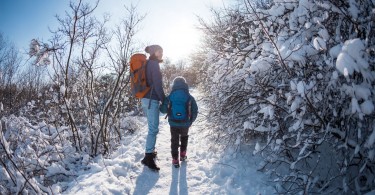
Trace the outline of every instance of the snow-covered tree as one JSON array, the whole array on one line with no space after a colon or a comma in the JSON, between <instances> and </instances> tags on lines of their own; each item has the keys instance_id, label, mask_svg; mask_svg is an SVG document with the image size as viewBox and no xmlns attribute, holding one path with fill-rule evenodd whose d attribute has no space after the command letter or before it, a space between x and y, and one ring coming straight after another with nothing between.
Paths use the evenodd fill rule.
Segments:
<instances>
[{"instance_id":1,"label":"snow-covered tree","mask_svg":"<svg viewBox=\"0 0 375 195\"><path fill-rule=\"evenodd\" d=\"M54 31L48 44L35 39L31 41L29 54L35 67L48 67L52 81L47 86L42 88L35 98L19 109L16 115L6 115L0 119L0 194L17 194L21 193L40 194L55 194L64 191L55 183L72 181L77 175L78 170L86 166L91 160L99 155L108 155L121 144L121 140L126 133L133 132L138 128L136 120L128 115L135 105L134 100L130 99L129 86L128 61L134 49L133 37L143 17L137 14L135 7L126 8L126 16L118 26L112 30L107 28L108 15L99 20L94 14L98 1L92 4L85 1L71 1L69 8L64 17L57 17L60 26ZM4 105L0 102L0 111Z\"/></svg>"},{"instance_id":2,"label":"snow-covered tree","mask_svg":"<svg viewBox=\"0 0 375 195\"><path fill-rule=\"evenodd\" d=\"M21 62L21 58L16 48L11 42L6 39L2 33L0 33L0 100L5 108L4 107L4 111L8 111L18 106L18 103L16 99L17 91L16 81L17 75L18 70L19 72Z\"/></svg>"},{"instance_id":3,"label":"snow-covered tree","mask_svg":"<svg viewBox=\"0 0 375 195\"><path fill-rule=\"evenodd\" d=\"M303 194L340 192L361 194L375 188L374 167L375 120L374 116L375 52L374 2L350 0L340 1L319 1L305 0L299 1L276 0L258 7L250 1L240 2L237 6L223 10L214 10L214 22L202 22L202 27L206 35L207 43L211 50L207 54L207 63L211 65L207 71L209 81L205 83L211 103L211 113L220 132L216 133L219 140L226 143L235 144L258 140L254 153L262 154L265 158L265 162L261 170L267 170L279 184L276 189L281 193L299 193ZM264 141L254 138L263 138Z\"/></svg>"},{"instance_id":4,"label":"snow-covered tree","mask_svg":"<svg viewBox=\"0 0 375 195\"><path fill-rule=\"evenodd\" d=\"M79 151L87 151L91 154L108 153L111 146L111 140L117 138L121 134L118 127L121 110L127 109L128 103L128 60L133 50L133 37L136 31L138 23L142 20L142 16L136 15L134 7L129 8L127 18L113 31L108 30L105 26L110 17L104 16L103 20L96 19L93 14L99 2L93 6L83 1L70 4L70 10L65 17L57 17L60 26L57 30L53 31L54 35L49 44L41 43L35 39L31 41L29 54L34 57L36 65L52 65L54 72L53 79L58 88L60 107L64 117L71 130L73 143Z\"/></svg>"},{"instance_id":5,"label":"snow-covered tree","mask_svg":"<svg viewBox=\"0 0 375 195\"><path fill-rule=\"evenodd\" d=\"M163 83L166 94L170 92L173 80L178 76L182 76L186 79L187 83L190 87L193 87L197 85L198 68L186 63L186 61L182 60L181 60L176 63L172 63L169 59L165 60L162 67L161 66L161 71L163 78Z\"/></svg>"}]
</instances>

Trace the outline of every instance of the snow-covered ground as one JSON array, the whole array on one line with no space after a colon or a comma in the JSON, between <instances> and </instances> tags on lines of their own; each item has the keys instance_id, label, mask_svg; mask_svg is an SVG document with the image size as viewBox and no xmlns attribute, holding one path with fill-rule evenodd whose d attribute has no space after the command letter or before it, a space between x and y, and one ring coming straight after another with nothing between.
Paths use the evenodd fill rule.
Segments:
<instances>
[{"instance_id":1,"label":"snow-covered ground","mask_svg":"<svg viewBox=\"0 0 375 195\"><path fill-rule=\"evenodd\" d=\"M260 158L252 155L252 151L247 152L247 154L236 154L230 149L224 151L214 146L212 141L208 135L210 126L205 117L206 116L204 103L199 100L199 93L193 90L193 95L198 100L198 104L200 111L197 121L191 128L188 146L188 161L182 163L180 168L173 167L171 163L170 146L170 132L168 123L164 116L160 116L160 130L158 136L156 147L158 152L158 158L157 163L161 169L159 172L155 172L142 165L140 162L144 155L144 150L145 140L147 133L146 119L143 117L140 119L143 125L140 130L123 141L123 145L108 159L98 158L90 165L90 169L82 172L76 180L70 183L68 189L62 194L234 194L238 195L243 194L270 194L275 193L271 185L267 183L267 179L264 174L256 171L257 166L260 162ZM253 145L248 148L254 148Z\"/></svg>"}]
</instances>

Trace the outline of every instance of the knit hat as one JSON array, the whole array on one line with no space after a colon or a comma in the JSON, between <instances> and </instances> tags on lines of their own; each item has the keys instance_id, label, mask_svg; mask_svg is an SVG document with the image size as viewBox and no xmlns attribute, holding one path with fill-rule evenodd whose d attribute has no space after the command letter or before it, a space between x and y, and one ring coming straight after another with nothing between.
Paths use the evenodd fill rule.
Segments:
<instances>
[{"instance_id":1,"label":"knit hat","mask_svg":"<svg viewBox=\"0 0 375 195\"><path fill-rule=\"evenodd\" d=\"M188 90L189 88L184 77L180 76L177 77L173 80L172 91L180 89L183 89Z\"/></svg>"},{"instance_id":2,"label":"knit hat","mask_svg":"<svg viewBox=\"0 0 375 195\"><path fill-rule=\"evenodd\" d=\"M162 47L158 45L150 45L149 47L148 45L145 49L145 52L149 53L151 55L155 53L155 52L159 50L163 51Z\"/></svg>"},{"instance_id":3,"label":"knit hat","mask_svg":"<svg viewBox=\"0 0 375 195\"><path fill-rule=\"evenodd\" d=\"M186 83L186 79L185 78L181 76L177 76L173 81L174 84L179 83Z\"/></svg>"}]
</instances>

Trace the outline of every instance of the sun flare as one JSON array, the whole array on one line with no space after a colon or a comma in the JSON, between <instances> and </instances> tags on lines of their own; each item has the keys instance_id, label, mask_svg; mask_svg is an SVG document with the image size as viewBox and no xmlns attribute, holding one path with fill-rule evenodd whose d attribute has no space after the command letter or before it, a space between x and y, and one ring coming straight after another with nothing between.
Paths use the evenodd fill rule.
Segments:
<instances>
[{"instance_id":1,"label":"sun flare","mask_svg":"<svg viewBox=\"0 0 375 195\"><path fill-rule=\"evenodd\" d=\"M163 38L164 40L163 44L164 52L165 57L167 57L173 60L178 60L187 58L189 54L193 52L197 46L198 46L200 37L200 33L196 28L188 26L185 26L181 25L170 30L165 33Z\"/></svg>"}]
</instances>

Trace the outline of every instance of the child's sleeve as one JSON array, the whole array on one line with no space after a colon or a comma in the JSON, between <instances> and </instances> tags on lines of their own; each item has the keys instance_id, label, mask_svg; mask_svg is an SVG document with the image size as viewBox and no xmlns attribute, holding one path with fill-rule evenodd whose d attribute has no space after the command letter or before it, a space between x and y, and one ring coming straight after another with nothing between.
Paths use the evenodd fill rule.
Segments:
<instances>
[{"instance_id":1,"label":"child's sleeve","mask_svg":"<svg viewBox=\"0 0 375 195\"><path fill-rule=\"evenodd\" d=\"M168 107L169 99L168 97L164 98L163 102L162 103L162 104L159 109L161 113L166 114L168 111Z\"/></svg>"},{"instance_id":2,"label":"child's sleeve","mask_svg":"<svg viewBox=\"0 0 375 195\"><path fill-rule=\"evenodd\" d=\"M193 96L192 98L192 105L191 110L192 108L191 112L192 110L192 121L193 123L196 119L198 114L198 107L196 102Z\"/></svg>"}]
</instances>

